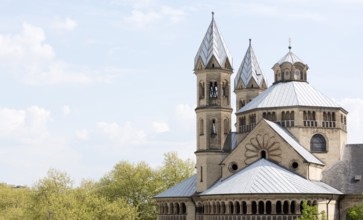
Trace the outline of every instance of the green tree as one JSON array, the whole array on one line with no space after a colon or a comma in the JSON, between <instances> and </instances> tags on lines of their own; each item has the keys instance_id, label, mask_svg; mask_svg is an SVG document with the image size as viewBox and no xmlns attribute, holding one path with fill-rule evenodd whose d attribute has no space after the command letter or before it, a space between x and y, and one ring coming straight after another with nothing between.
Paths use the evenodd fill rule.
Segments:
<instances>
[{"instance_id":1,"label":"green tree","mask_svg":"<svg viewBox=\"0 0 363 220\"><path fill-rule=\"evenodd\" d=\"M360 205L356 205L348 209L347 218L347 219L352 220L363 220L363 200L362 203Z\"/></svg>"},{"instance_id":2,"label":"green tree","mask_svg":"<svg viewBox=\"0 0 363 220\"><path fill-rule=\"evenodd\" d=\"M150 166L143 162L136 164L123 161L115 165L113 169L99 181L99 190L100 194L107 197L112 201L122 198L126 200L132 207L136 207L138 210L138 215L137 219L146 220L152 220L156 219L157 211L157 207L153 197L159 193L174 185L191 176L194 170L194 163L190 160L181 160L176 153L168 153L164 155L164 161L163 166L157 169L152 169Z\"/></svg>"},{"instance_id":3,"label":"green tree","mask_svg":"<svg viewBox=\"0 0 363 220\"><path fill-rule=\"evenodd\" d=\"M301 220L316 220L320 219L317 217L319 216L318 207L316 206L312 206L308 205L306 201L303 201L302 208L302 217L298 219ZM321 216L321 220L326 220L326 216L324 211L323 210L320 214Z\"/></svg>"},{"instance_id":4,"label":"green tree","mask_svg":"<svg viewBox=\"0 0 363 220\"><path fill-rule=\"evenodd\" d=\"M13 187L9 186L5 184L0 184L0 220L11 220L24 219L25 217L25 210L30 200L30 191L28 188L20 187L21 188Z\"/></svg>"},{"instance_id":5,"label":"green tree","mask_svg":"<svg viewBox=\"0 0 363 220\"><path fill-rule=\"evenodd\" d=\"M156 171L149 167L146 163L142 162L135 165L125 161L123 161L115 165L112 171L100 180L99 185L99 193L112 201L120 199L125 199L131 207L136 207L138 211L138 215L137 219L147 220L151 219L155 219L156 213L156 209L153 198L158 192L160 182L157 178Z\"/></svg>"},{"instance_id":6,"label":"green tree","mask_svg":"<svg viewBox=\"0 0 363 220\"><path fill-rule=\"evenodd\" d=\"M64 172L60 172L54 169L48 170L47 176L37 182L33 188L32 199L32 203L28 210L29 216L30 216L36 219L68 219L72 218L72 210L74 206L74 200L70 197L73 185L71 178Z\"/></svg>"},{"instance_id":7,"label":"green tree","mask_svg":"<svg viewBox=\"0 0 363 220\"><path fill-rule=\"evenodd\" d=\"M65 173L53 169L48 171L47 176L37 182L33 189L32 189L31 204L28 208L27 215L27 219L47 219L51 220L64 219L70 220L81 219L93 219L97 220L106 219L111 219L134 220L137 214L137 210L129 205L126 200L120 198L112 201L98 193L97 186L96 184L90 181L84 181L80 187L74 188L72 179Z\"/></svg>"},{"instance_id":8,"label":"green tree","mask_svg":"<svg viewBox=\"0 0 363 220\"><path fill-rule=\"evenodd\" d=\"M193 175L195 171L195 164L191 159L183 160L179 158L177 153L175 152L169 152L164 154L164 160L163 165L159 170L160 179L163 183L163 190L165 190L177 184Z\"/></svg>"}]
</instances>

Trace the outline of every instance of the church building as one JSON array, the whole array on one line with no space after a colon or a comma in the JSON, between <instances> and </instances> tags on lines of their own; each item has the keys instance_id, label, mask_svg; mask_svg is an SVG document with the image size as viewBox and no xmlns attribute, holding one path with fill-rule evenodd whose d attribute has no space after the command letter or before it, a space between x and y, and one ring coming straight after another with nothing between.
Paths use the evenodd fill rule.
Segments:
<instances>
[{"instance_id":1,"label":"church building","mask_svg":"<svg viewBox=\"0 0 363 220\"><path fill-rule=\"evenodd\" d=\"M196 174L155 197L159 210L158 220L291 220L301 217L302 205L303 201L318 208L319 212L324 211L328 220L346 219L347 209L362 202L363 184L361 179L363 168L363 144L347 144L347 110L309 84L309 67L304 61L294 54L289 46L287 53L273 65L274 83L268 86L253 50L251 40L233 81L231 81L232 70L232 57L217 27L214 16L194 59L194 72L196 79L197 106L195 110L196 114ZM232 122L231 89L235 94L236 130L232 132Z\"/></svg>"}]
</instances>

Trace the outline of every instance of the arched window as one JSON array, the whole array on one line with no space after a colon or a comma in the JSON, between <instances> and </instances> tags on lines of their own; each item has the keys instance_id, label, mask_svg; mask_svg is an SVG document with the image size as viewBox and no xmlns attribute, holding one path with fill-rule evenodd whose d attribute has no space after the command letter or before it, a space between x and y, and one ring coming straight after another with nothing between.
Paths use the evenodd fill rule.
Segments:
<instances>
[{"instance_id":1,"label":"arched window","mask_svg":"<svg viewBox=\"0 0 363 220\"><path fill-rule=\"evenodd\" d=\"M225 214L226 206L225 208L225 203L223 202L221 202L221 214Z\"/></svg>"},{"instance_id":2,"label":"arched window","mask_svg":"<svg viewBox=\"0 0 363 220\"><path fill-rule=\"evenodd\" d=\"M254 200L252 203L252 214L257 214L257 204Z\"/></svg>"},{"instance_id":3,"label":"arched window","mask_svg":"<svg viewBox=\"0 0 363 220\"><path fill-rule=\"evenodd\" d=\"M234 206L235 204L235 214L241 214L241 210L240 207L241 209L239 202L235 202Z\"/></svg>"},{"instance_id":4,"label":"arched window","mask_svg":"<svg viewBox=\"0 0 363 220\"><path fill-rule=\"evenodd\" d=\"M200 119L199 127L200 135L204 135L204 120L202 119Z\"/></svg>"},{"instance_id":5,"label":"arched window","mask_svg":"<svg viewBox=\"0 0 363 220\"><path fill-rule=\"evenodd\" d=\"M214 97L218 97L218 85L216 81L214 84Z\"/></svg>"},{"instance_id":6,"label":"arched window","mask_svg":"<svg viewBox=\"0 0 363 220\"><path fill-rule=\"evenodd\" d=\"M284 201L283 208L283 212L284 214L288 214L289 212L289 202L288 201Z\"/></svg>"},{"instance_id":7,"label":"arched window","mask_svg":"<svg viewBox=\"0 0 363 220\"><path fill-rule=\"evenodd\" d=\"M271 201L267 201L266 204L266 214L271 214L272 212L272 205Z\"/></svg>"},{"instance_id":8,"label":"arched window","mask_svg":"<svg viewBox=\"0 0 363 220\"><path fill-rule=\"evenodd\" d=\"M223 82L223 84L222 93L223 97L228 97L229 91L229 86L227 81Z\"/></svg>"},{"instance_id":9,"label":"arched window","mask_svg":"<svg viewBox=\"0 0 363 220\"><path fill-rule=\"evenodd\" d=\"M247 214L247 203L246 202L242 202L242 214Z\"/></svg>"},{"instance_id":10,"label":"arched window","mask_svg":"<svg viewBox=\"0 0 363 220\"><path fill-rule=\"evenodd\" d=\"M272 121L276 121L276 113L274 111L272 114Z\"/></svg>"},{"instance_id":11,"label":"arched window","mask_svg":"<svg viewBox=\"0 0 363 220\"><path fill-rule=\"evenodd\" d=\"M229 121L226 117L226 119L224 119L224 133L227 134L228 134L230 129L229 128Z\"/></svg>"},{"instance_id":12,"label":"arched window","mask_svg":"<svg viewBox=\"0 0 363 220\"><path fill-rule=\"evenodd\" d=\"M295 214L296 210L296 202L294 201L292 201L290 205L290 212L293 214Z\"/></svg>"},{"instance_id":13,"label":"arched window","mask_svg":"<svg viewBox=\"0 0 363 220\"><path fill-rule=\"evenodd\" d=\"M276 214L281 214L282 210L282 208L281 201L277 201L276 204Z\"/></svg>"},{"instance_id":14,"label":"arched window","mask_svg":"<svg viewBox=\"0 0 363 220\"><path fill-rule=\"evenodd\" d=\"M266 151L264 150L263 149L260 153L261 158L264 158L265 160L266 156Z\"/></svg>"},{"instance_id":15,"label":"arched window","mask_svg":"<svg viewBox=\"0 0 363 220\"><path fill-rule=\"evenodd\" d=\"M315 134L311 139L310 144L310 148L312 152L325 152L327 151L326 146L326 141L324 137L320 134Z\"/></svg>"},{"instance_id":16,"label":"arched window","mask_svg":"<svg viewBox=\"0 0 363 220\"><path fill-rule=\"evenodd\" d=\"M229 211L230 214L234 214L234 206L232 202L229 202L229 209L230 213Z\"/></svg>"},{"instance_id":17,"label":"arched window","mask_svg":"<svg viewBox=\"0 0 363 220\"><path fill-rule=\"evenodd\" d=\"M239 108L241 108L245 106L245 100L241 99L239 103Z\"/></svg>"},{"instance_id":18,"label":"arched window","mask_svg":"<svg viewBox=\"0 0 363 220\"><path fill-rule=\"evenodd\" d=\"M203 99L205 96L204 86L204 82L202 80L199 85L199 95L200 93L199 98Z\"/></svg>"},{"instance_id":19,"label":"arched window","mask_svg":"<svg viewBox=\"0 0 363 220\"><path fill-rule=\"evenodd\" d=\"M182 214L180 212L180 208L178 203L175 204L175 209L174 214Z\"/></svg>"},{"instance_id":20,"label":"arched window","mask_svg":"<svg viewBox=\"0 0 363 220\"><path fill-rule=\"evenodd\" d=\"M262 201L261 200L258 204L258 207L259 211L258 209L259 214L266 214L264 213L265 209L264 206L264 202Z\"/></svg>"},{"instance_id":21,"label":"arched window","mask_svg":"<svg viewBox=\"0 0 363 220\"><path fill-rule=\"evenodd\" d=\"M212 121L212 134L216 134L216 122L214 118Z\"/></svg>"}]
</instances>

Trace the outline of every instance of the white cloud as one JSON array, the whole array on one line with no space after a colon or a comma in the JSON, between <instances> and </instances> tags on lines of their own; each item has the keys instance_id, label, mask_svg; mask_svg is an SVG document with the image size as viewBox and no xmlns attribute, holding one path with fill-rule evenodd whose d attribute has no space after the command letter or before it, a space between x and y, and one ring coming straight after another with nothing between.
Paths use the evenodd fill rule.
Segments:
<instances>
[{"instance_id":1,"label":"white cloud","mask_svg":"<svg viewBox=\"0 0 363 220\"><path fill-rule=\"evenodd\" d=\"M78 25L76 21L70 18L66 18L64 19L57 19L57 20L53 22L53 27L58 31L71 31L75 29Z\"/></svg>"},{"instance_id":2,"label":"white cloud","mask_svg":"<svg viewBox=\"0 0 363 220\"><path fill-rule=\"evenodd\" d=\"M24 110L20 109L0 108L0 137L10 139L21 142L26 143L43 142L49 135L48 131L47 126L51 118L50 116L51 114L50 112L44 109L37 106L33 106Z\"/></svg>"},{"instance_id":3,"label":"white cloud","mask_svg":"<svg viewBox=\"0 0 363 220\"><path fill-rule=\"evenodd\" d=\"M127 122L123 125L119 125L118 123L114 122L109 123L105 122L101 122L97 124L98 129L110 140L116 142L124 144L126 143L137 144L143 142L146 137L146 133L143 130L134 128L131 124L130 122Z\"/></svg>"},{"instance_id":4,"label":"white cloud","mask_svg":"<svg viewBox=\"0 0 363 220\"><path fill-rule=\"evenodd\" d=\"M281 1L277 1L272 4L255 2L248 2L236 1L232 2L232 8L244 8L243 12L254 16L258 16L280 18L285 20L288 19L301 20L305 21L308 20L316 22L323 22L328 19L320 13L316 13L312 10L305 10L307 6L309 9L317 2L302 1L297 4L299 7L296 8L296 4L294 5L289 5L287 1L283 0ZM287 6L295 7L288 10Z\"/></svg>"},{"instance_id":5,"label":"white cloud","mask_svg":"<svg viewBox=\"0 0 363 220\"><path fill-rule=\"evenodd\" d=\"M176 107L176 113L177 117L182 119L183 120L189 121L193 120L194 122L195 118L195 112L193 107L189 105L185 104L178 104Z\"/></svg>"},{"instance_id":6,"label":"white cloud","mask_svg":"<svg viewBox=\"0 0 363 220\"><path fill-rule=\"evenodd\" d=\"M154 122L152 123L153 125L154 131L157 133L163 133L169 131L169 127L167 123L161 122Z\"/></svg>"},{"instance_id":7,"label":"white cloud","mask_svg":"<svg viewBox=\"0 0 363 220\"><path fill-rule=\"evenodd\" d=\"M195 127L195 119L196 115L194 109L195 108L191 106L186 104L178 104L175 108L174 118L176 123L177 123L177 127L178 129L182 129L188 131L193 130Z\"/></svg>"},{"instance_id":8,"label":"white cloud","mask_svg":"<svg viewBox=\"0 0 363 220\"><path fill-rule=\"evenodd\" d=\"M144 8L150 6L153 2L153 0L112 0L111 3L114 4L118 4L116 5L123 4L130 5L134 8Z\"/></svg>"},{"instance_id":9,"label":"white cloud","mask_svg":"<svg viewBox=\"0 0 363 220\"><path fill-rule=\"evenodd\" d=\"M134 26L138 28L143 28L159 22L163 21L167 23L172 24L179 22L184 18L185 14L184 10L180 9L172 8L173 7L162 5L159 10L137 9L132 10L131 15L124 18L123 21L124 22L129 25Z\"/></svg>"},{"instance_id":10,"label":"white cloud","mask_svg":"<svg viewBox=\"0 0 363 220\"><path fill-rule=\"evenodd\" d=\"M63 114L66 116L70 114L71 112L71 110L69 106L68 105L64 105L63 108Z\"/></svg>"},{"instance_id":11,"label":"white cloud","mask_svg":"<svg viewBox=\"0 0 363 220\"><path fill-rule=\"evenodd\" d=\"M362 130L363 132L363 99L361 98L344 98L340 103L342 107L346 109L349 113L348 114L347 122L348 126L348 143L363 143Z\"/></svg>"},{"instance_id":12,"label":"white cloud","mask_svg":"<svg viewBox=\"0 0 363 220\"><path fill-rule=\"evenodd\" d=\"M89 132L85 129L80 130L76 131L76 137L79 139L84 141L89 139Z\"/></svg>"},{"instance_id":13,"label":"white cloud","mask_svg":"<svg viewBox=\"0 0 363 220\"><path fill-rule=\"evenodd\" d=\"M0 70L2 74L14 75L24 83L36 85L43 84L60 84L68 83L85 84L101 82L111 82L111 78L115 72L108 72L108 70L94 70L85 67L69 64L61 60L57 59L52 46L45 42L46 38L45 34L42 28L25 23L24 22L21 34L11 35L0 35ZM117 69L117 73L121 72Z\"/></svg>"}]
</instances>

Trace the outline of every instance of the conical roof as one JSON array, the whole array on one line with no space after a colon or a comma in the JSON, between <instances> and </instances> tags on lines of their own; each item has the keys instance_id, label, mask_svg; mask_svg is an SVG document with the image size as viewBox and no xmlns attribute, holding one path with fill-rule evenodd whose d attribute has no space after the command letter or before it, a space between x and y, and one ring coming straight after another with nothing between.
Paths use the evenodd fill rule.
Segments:
<instances>
[{"instance_id":1,"label":"conical roof","mask_svg":"<svg viewBox=\"0 0 363 220\"><path fill-rule=\"evenodd\" d=\"M265 79L253 50L251 44L251 38L250 41L249 46L235 78L235 88L237 88L239 83L242 82L243 87L246 88L249 83L250 83L251 79L254 79L258 86L261 87L265 81Z\"/></svg>"},{"instance_id":2,"label":"conical roof","mask_svg":"<svg viewBox=\"0 0 363 220\"><path fill-rule=\"evenodd\" d=\"M293 64L299 62L303 64L305 63L298 57L293 53L290 50L285 56L278 61L278 64L282 65L280 64L287 62Z\"/></svg>"},{"instance_id":3,"label":"conical roof","mask_svg":"<svg viewBox=\"0 0 363 220\"><path fill-rule=\"evenodd\" d=\"M232 65L232 57L221 35L218 30L216 23L214 19L214 15L213 14L212 19L212 20L208 28L204 38L195 57L194 64L196 67L199 57L202 61L204 66L207 66L213 56L214 56L220 66L224 67L227 60L228 59L229 64Z\"/></svg>"}]
</instances>

